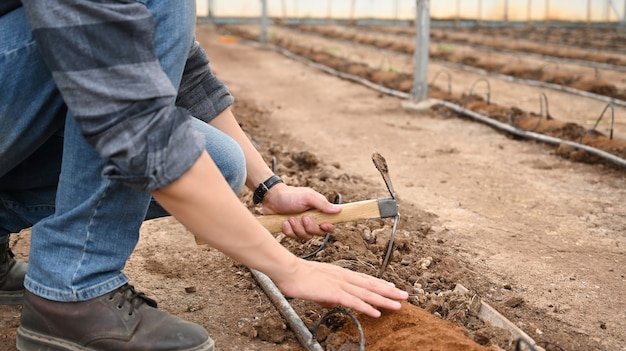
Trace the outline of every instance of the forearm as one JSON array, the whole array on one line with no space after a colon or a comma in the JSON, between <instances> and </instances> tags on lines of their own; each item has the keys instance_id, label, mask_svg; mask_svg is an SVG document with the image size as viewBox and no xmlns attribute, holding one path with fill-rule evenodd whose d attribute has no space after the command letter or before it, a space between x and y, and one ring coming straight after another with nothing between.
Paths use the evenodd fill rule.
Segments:
<instances>
[{"instance_id":1,"label":"forearm","mask_svg":"<svg viewBox=\"0 0 626 351\"><path fill-rule=\"evenodd\" d=\"M290 269L295 268L297 258L277 242L269 232L263 227L240 201L232 191L211 159L205 151L188 172L168 186L152 193L162 206L190 230L198 238L248 267L256 269L265 273L273 279L280 280L290 274Z\"/></svg>"},{"instance_id":2,"label":"forearm","mask_svg":"<svg viewBox=\"0 0 626 351\"><path fill-rule=\"evenodd\" d=\"M264 181L272 175L272 171L260 154L240 127L230 108L228 108L209 123L231 136L240 146L245 154L246 162L246 168L248 173L246 182L246 186L253 191L260 183Z\"/></svg>"}]
</instances>

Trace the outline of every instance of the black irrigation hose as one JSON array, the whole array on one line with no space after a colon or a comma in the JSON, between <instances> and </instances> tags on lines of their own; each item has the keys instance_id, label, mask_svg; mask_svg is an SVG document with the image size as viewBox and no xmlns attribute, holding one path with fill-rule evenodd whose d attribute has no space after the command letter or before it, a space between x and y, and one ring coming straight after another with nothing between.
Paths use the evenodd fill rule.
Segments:
<instances>
[{"instance_id":1,"label":"black irrigation hose","mask_svg":"<svg viewBox=\"0 0 626 351\"><path fill-rule=\"evenodd\" d=\"M614 139L613 138L614 122L614 107L610 104L608 104L604 109L592 128L584 132L580 140L582 142L583 137L589 132L595 131L596 128L602 119L603 119L604 115L608 109L611 109L612 114L610 132L610 140Z\"/></svg>"},{"instance_id":2,"label":"black irrigation hose","mask_svg":"<svg viewBox=\"0 0 626 351\"><path fill-rule=\"evenodd\" d=\"M543 92L541 92L540 95L540 111L539 116L535 125L533 128L529 129L529 131L533 132L537 130L537 129L540 125L544 117L544 100L545 102L545 108L546 114L545 116L546 120L551 120L553 119L550 114L549 112L549 108L547 95ZM517 127L511 112L508 117L509 124L515 127ZM582 137L581 140L582 142Z\"/></svg>"},{"instance_id":3,"label":"black irrigation hose","mask_svg":"<svg viewBox=\"0 0 626 351\"><path fill-rule=\"evenodd\" d=\"M329 311L323 315L314 328L312 332L313 337L317 340L317 334L322 323L332 315L337 314L342 314L349 317L355 324L357 328L359 335L359 351L365 351L365 339L363 330L359 321L353 314L346 310L342 308L336 308Z\"/></svg>"},{"instance_id":4,"label":"black irrigation hose","mask_svg":"<svg viewBox=\"0 0 626 351\"><path fill-rule=\"evenodd\" d=\"M323 241L317 249L311 253L300 256L300 258L305 259L307 259L314 256L324 248L327 244L332 233L328 232L327 232ZM334 201L335 204L342 204L342 198L341 194L337 194Z\"/></svg>"},{"instance_id":5,"label":"black irrigation hose","mask_svg":"<svg viewBox=\"0 0 626 351\"><path fill-rule=\"evenodd\" d=\"M480 77L482 78L477 79L472 85L466 97L462 102L461 106L465 107L473 95L473 91L476 85L480 82L485 82L486 86L487 86L486 99L486 103L489 104L491 103L491 85L488 79L484 77Z\"/></svg>"},{"instance_id":6,"label":"black irrigation hose","mask_svg":"<svg viewBox=\"0 0 626 351\"><path fill-rule=\"evenodd\" d=\"M545 103L545 111L546 119L550 120L552 118L549 111L549 105L547 95L546 96L545 92L541 92L540 94L540 115L543 116L544 106L544 101ZM542 98L543 96L543 99L541 99Z\"/></svg>"},{"instance_id":7,"label":"black irrigation hose","mask_svg":"<svg viewBox=\"0 0 626 351\"><path fill-rule=\"evenodd\" d=\"M328 234L327 232L323 241L317 249L311 253L300 256L300 258L305 259L307 259L313 257L324 248L327 244L331 235L332 234L328 232Z\"/></svg>"},{"instance_id":8,"label":"black irrigation hose","mask_svg":"<svg viewBox=\"0 0 626 351\"><path fill-rule=\"evenodd\" d=\"M434 85L439 75L442 73L446 74L447 78L447 91L448 95L452 95L452 89L451 87L452 77L449 71L445 70L439 70L434 76L430 83L430 85Z\"/></svg>"}]
</instances>

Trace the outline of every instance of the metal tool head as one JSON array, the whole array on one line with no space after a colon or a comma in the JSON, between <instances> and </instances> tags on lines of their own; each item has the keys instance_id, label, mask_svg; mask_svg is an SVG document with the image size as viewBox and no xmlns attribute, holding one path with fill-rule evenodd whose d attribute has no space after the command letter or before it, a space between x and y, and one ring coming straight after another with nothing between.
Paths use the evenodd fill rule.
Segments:
<instances>
[{"instance_id":1,"label":"metal tool head","mask_svg":"<svg viewBox=\"0 0 626 351\"><path fill-rule=\"evenodd\" d=\"M393 200L395 206L397 206L396 199L395 191L392 184L389 174L387 163L384 157L380 153L375 152L372 156L372 160L375 166L378 170L383 178L388 190L390 193ZM388 265L391 260L394 247L394 240L397 228L397 225L400 219L400 215L396 207L395 212L394 221L391 234L386 249L384 258L379 271L378 276L380 278L386 269Z\"/></svg>"}]
</instances>

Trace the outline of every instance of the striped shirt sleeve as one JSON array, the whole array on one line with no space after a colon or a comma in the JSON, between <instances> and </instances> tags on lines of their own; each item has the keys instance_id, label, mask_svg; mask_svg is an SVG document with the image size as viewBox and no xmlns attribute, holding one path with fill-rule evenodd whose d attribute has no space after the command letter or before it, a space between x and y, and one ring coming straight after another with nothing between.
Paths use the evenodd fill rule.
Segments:
<instances>
[{"instance_id":1,"label":"striped shirt sleeve","mask_svg":"<svg viewBox=\"0 0 626 351\"><path fill-rule=\"evenodd\" d=\"M33 35L45 61L52 72L55 82L86 139L107 162L103 172L104 176L121 181L140 190L153 191L164 187L177 179L193 165L204 149L204 137L193 129L189 113L186 109L176 106L177 91L163 71L156 56L154 46L155 22L149 10L139 2L106 0L95 1L79 0L23 0Z\"/></svg>"},{"instance_id":2,"label":"striped shirt sleeve","mask_svg":"<svg viewBox=\"0 0 626 351\"><path fill-rule=\"evenodd\" d=\"M234 99L225 84L218 79L212 72L205 52L198 42L194 42L186 63L176 104L190 111L193 116L207 122L209 122L227 108L233 104Z\"/></svg>"}]
</instances>

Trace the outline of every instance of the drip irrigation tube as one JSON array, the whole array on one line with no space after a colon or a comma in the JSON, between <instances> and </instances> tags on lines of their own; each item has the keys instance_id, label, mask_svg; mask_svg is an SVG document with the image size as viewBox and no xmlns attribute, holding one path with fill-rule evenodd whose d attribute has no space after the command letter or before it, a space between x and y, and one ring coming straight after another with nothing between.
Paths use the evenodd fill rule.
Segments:
<instances>
[{"instance_id":1,"label":"drip irrigation tube","mask_svg":"<svg viewBox=\"0 0 626 351\"><path fill-rule=\"evenodd\" d=\"M431 102L444 107L488 125L499 130L504 131L523 138L536 140L553 145L565 144L584 151L608 161L626 169L626 160L605 151L586 145L530 131L526 131L504 123L495 120L489 117L467 109L447 101L436 99L430 99ZM405 99L409 99L409 94L381 86L358 76L341 72L327 66L316 63L280 47L274 46L274 49L285 56L312 66L332 75L351 80L383 93Z\"/></svg>"},{"instance_id":2,"label":"drip irrigation tube","mask_svg":"<svg viewBox=\"0 0 626 351\"><path fill-rule=\"evenodd\" d=\"M506 53L518 55L523 55L527 57L535 58L554 61L554 62L575 64L594 68L626 72L626 67L624 66L601 62L565 57L542 54L529 51L500 48L496 48L473 43L460 40L456 41L452 39L448 41L438 39L431 37L431 42L440 45L448 45L465 46L488 53ZM391 37L396 36L400 36L406 38L414 38L416 34L395 33L383 32L383 34ZM625 54L625 50L605 50L601 53L614 54ZM550 44L576 49L580 49L580 46L561 44ZM380 32L368 29L359 28L359 31L365 31L369 33L375 33L380 34Z\"/></svg>"},{"instance_id":3,"label":"drip irrigation tube","mask_svg":"<svg viewBox=\"0 0 626 351\"><path fill-rule=\"evenodd\" d=\"M359 335L359 351L365 351L365 339L363 330L361 325L357 318L353 314L346 310L342 308L336 308L330 311L329 311L319 320L314 329L313 332L314 337L317 337L318 332L321 325L331 316L335 314L341 314L348 317L352 320L356 327Z\"/></svg>"},{"instance_id":4,"label":"drip irrigation tube","mask_svg":"<svg viewBox=\"0 0 626 351\"><path fill-rule=\"evenodd\" d=\"M562 91L573 94L589 98L619 106L626 107L626 101L619 99L578 89L563 85L535 80L520 78L495 72L491 72L481 68L443 60L434 59L430 58L431 62L447 66L482 75L492 76L501 79L505 81L514 82L525 84L530 86L541 87L558 91ZM326 37L322 34L305 32L299 29L288 28L291 30L305 34L316 35L322 37ZM333 38L333 40L347 42L353 44L353 42L342 39ZM403 53L394 52L401 56ZM365 44L359 44L366 46L372 46ZM386 49L377 48L380 50L388 50Z\"/></svg>"},{"instance_id":5,"label":"drip irrigation tube","mask_svg":"<svg viewBox=\"0 0 626 351\"><path fill-rule=\"evenodd\" d=\"M526 57L536 58L561 63L573 64L600 69L613 70L613 71L626 72L626 67L602 62L593 61L571 58L547 55L524 51L518 51L507 49L497 49L469 43L457 42L439 42L444 45L449 44L467 46L488 53L506 53L519 55L522 54Z\"/></svg>"},{"instance_id":6,"label":"drip irrigation tube","mask_svg":"<svg viewBox=\"0 0 626 351\"><path fill-rule=\"evenodd\" d=\"M505 131L520 137L537 140L546 143L557 146L561 144L565 144L575 148L584 150L589 153L604 159L624 168L626 168L626 160L604 151L579 143L565 140L537 133L516 128L510 125L495 120L483 115L446 101L434 99L432 99L433 103L443 106L456 112L467 116L500 130Z\"/></svg>"},{"instance_id":7,"label":"drip irrigation tube","mask_svg":"<svg viewBox=\"0 0 626 351\"><path fill-rule=\"evenodd\" d=\"M271 279L261 272L251 269L251 273L283 317L288 323L290 327L295 333L302 346L311 351L325 351L313 336L312 334L279 290L271 280Z\"/></svg>"},{"instance_id":8,"label":"drip irrigation tube","mask_svg":"<svg viewBox=\"0 0 626 351\"><path fill-rule=\"evenodd\" d=\"M530 86L541 87L561 91L586 97L624 107L626 107L626 101L578 89L563 85L528 79L519 78L512 76L488 71L480 68L441 60L431 60L432 62L451 67L478 74L492 76L501 79L505 81L522 83Z\"/></svg>"}]
</instances>

